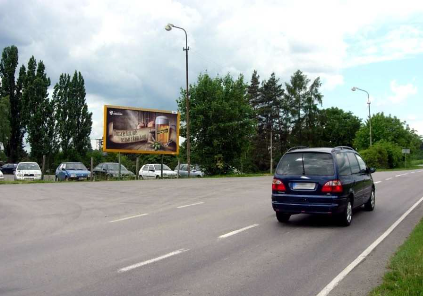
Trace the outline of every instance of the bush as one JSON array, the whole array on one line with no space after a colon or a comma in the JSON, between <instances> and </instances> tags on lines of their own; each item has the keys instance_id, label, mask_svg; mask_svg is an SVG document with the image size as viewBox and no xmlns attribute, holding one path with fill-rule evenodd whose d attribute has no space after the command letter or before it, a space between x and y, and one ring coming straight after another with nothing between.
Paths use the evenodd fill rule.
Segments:
<instances>
[{"instance_id":1,"label":"bush","mask_svg":"<svg viewBox=\"0 0 423 296\"><path fill-rule=\"evenodd\" d=\"M388 155L388 168L394 168L399 167L402 163L402 148L394 143L382 140L375 144L375 146L379 146L386 150Z\"/></svg>"},{"instance_id":2,"label":"bush","mask_svg":"<svg viewBox=\"0 0 423 296\"><path fill-rule=\"evenodd\" d=\"M368 149L361 151L360 154L365 161L368 167L381 168L386 169L384 168L388 168L388 153L386 149L382 146L378 145L374 145Z\"/></svg>"}]
</instances>

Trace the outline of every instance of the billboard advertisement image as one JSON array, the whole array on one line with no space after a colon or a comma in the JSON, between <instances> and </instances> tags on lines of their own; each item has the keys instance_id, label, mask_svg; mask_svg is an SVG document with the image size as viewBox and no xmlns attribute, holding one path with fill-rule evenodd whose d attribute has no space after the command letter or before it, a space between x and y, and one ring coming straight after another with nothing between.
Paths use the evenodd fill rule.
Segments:
<instances>
[{"instance_id":1,"label":"billboard advertisement image","mask_svg":"<svg viewBox=\"0 0 423 296\"><path fill-rule=\"evenodd\" d=\"M180 116L178 112L127 107L104 105L104 124L103 151L110 152L137 153L160 154L168 154L175 155L179 153L179 124Z\"/></svg>"}]
</instances>

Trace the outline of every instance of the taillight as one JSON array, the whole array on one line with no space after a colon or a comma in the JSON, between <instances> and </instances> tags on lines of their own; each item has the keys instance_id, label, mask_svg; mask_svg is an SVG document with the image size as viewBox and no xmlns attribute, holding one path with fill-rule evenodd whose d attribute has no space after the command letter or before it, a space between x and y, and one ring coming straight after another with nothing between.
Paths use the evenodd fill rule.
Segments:
<instances>
[{"instance_id":1,"label":"taillight","mask_svg":"<svg viewBox=\"0 0 423 296\"><path fill-rule=\"evenodd\" d=\"M325 183L321 191L327 193L340 193L343 191L343 187L341 181L337 180L333 180Z\"/></svg>"},{"instance_id":2,"label":"taillight","mask_svg":"<svg viewBox=\"0 0 423 296\"><path fill-rule=\"evenodd\" d=\"M282 181L278 179L273 179L272 186L272 190L275 191L286 191L286 189Z\"/></svg>"}]
</instances>

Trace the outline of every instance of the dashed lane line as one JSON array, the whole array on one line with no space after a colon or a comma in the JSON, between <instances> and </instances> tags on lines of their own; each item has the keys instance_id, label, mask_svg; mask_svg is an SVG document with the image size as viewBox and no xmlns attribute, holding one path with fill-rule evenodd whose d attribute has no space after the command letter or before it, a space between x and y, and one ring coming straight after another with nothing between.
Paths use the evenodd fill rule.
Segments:
<instances>
[{"instance_id":1,"label":"dashed lane line","mask_svg":"<svg viewBox=\"0 0 423 296\"><path fill-rule=\"evenodd\" d=\"M190 205L185 205L177 207L179 209L188 207L197 205L204 204L204 202L197 202L199 203L188 204Z\"/></svg>"},{"instance_id":2,"label":"dashed lane line","mask_svg":"<svg viewBox=\"0 0 423 296\"><path fill-rule=\"evenodd\" d=\"M390 178L384 179L387 181L392 179L392 177Z\"/></svg>"},{"instance_id":3,"label":"dashed lane line","mask_svg":"<svg viewBox=\"0 0 423 296\"><path fill-rule=\"evenodd\" d=\"M142 262L138 263L122 268L118 270L118 273L121 273L129 271L146 265L157 262L170 257L189 251L189 249L180 249L175 251L156 258L152 259Z\"/></svg>"},{"instance_id":4,"label":"dashed lane line","mask_svg":"<svg viewBox=\"0 0 423 296\"><path fill-rule=\"evenodd\" d=\"M381 181L378 181L376 182L373 183L376 184L383 182Z\"/></svg>"},{"instance_id":5,"label":"dashed lane line","mask_svg":"<svg viewBox=\"0 0 423 296\"><path fill-rule=\"evenodd\" d=\"M125 217L120 219L109 221L109 223L111 223L123 221L135 218L142 217L148 215L148 213L143 213L145 214L134 215L136 216Z\"/></svg>"},{"instance_id":6,"label":"dashed lane line","mask_svg":"<svg viewBox=\"0 0 423 296\"><path fill-rule=\"evenodd\" d=\"M224 238L226 238L234 235L247 230L255 227L259 226L259 224L254 224L249 226L233 231L223 235L219 236L219 239Z\"/></svg>"}]
</instances>

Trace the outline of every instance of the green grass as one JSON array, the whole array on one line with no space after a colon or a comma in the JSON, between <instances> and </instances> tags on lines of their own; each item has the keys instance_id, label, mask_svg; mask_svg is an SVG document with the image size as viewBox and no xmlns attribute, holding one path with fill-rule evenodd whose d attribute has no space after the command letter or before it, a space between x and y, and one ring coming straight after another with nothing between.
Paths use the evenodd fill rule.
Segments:
<instances>
[{"instance_id":1,"label":"green grass","mask_svg":"<svg viewBox=\"0 0 423 296\"><path fill-rule=\"evenodd\" d=\"M420 160L412 160L411 163L413 166L422 165L423 165L423 159L418 159Z\"/></svg>"},{"instance_id":2,"label":"green grass","mask_svg":"<svg viewBox=\"0 0 423 296\"><path fill-rule=\"evenodd\" d=\"M35 181L0 181L0 185L7 184L26 184L43 183L54 183L53 179L52 181L37 180L33 180Z\"/></svg>"},{"instance_id":3,"label":"green grass","mask_svg":"<svg viewBox=\"0 0 423 296\"><path fill-rule=\"evenodd\" d=\"M394 171L403 171L414 170L423 169L423 167L414 165L410 165L412 166L406 168L404 167L395 168L389 169L383 169L379 168L375 171L377 172Z\"/></svg>"},{"instance_id":4,"label":"green grass","mask_svg":"<svg viewBox=\"0 0 423 296\"><path fill-rule=\"evenodd\" d=\"M385 275L383 283L369 294L371 296L414 296L423 295L423 218L402 246L397 250L396 254L392 257L388 266L389 270Z\"/></svg>"},{"instance_id":5,"label":"green grass","mask_svg":"<svg viewBox=\"0 0 423 296\"><path fill-rule=\"evenodd\" d=\"M220 178L237 177L254 177L269 176L273 176L273 173L272 175L268 173L248 173L246 174L232 174L222 175L204 176L207 178Z\"/></svg>"}]
</instances>

